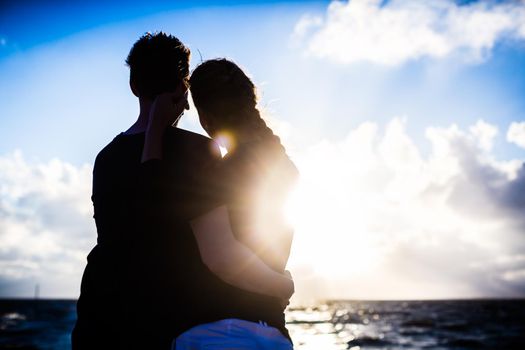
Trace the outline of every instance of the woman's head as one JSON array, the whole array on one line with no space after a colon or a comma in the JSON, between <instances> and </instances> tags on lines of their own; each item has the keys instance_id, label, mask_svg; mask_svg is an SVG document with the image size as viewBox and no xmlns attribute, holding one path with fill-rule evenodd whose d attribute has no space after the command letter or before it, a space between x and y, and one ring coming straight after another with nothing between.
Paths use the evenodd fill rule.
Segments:
<instances>
[{"instance_id":1,"label":"woman's head","mask_svg":"<svg viewBox=\"0 0 525 350\"><path fill-rule=\"evenodd\" d=\"M268 176L267 180L272 190L288 186L297 178L297 170L293 164L286 155L284 147L280 144L280 140L266 124L257 108L257 101L256 88L248 76L234 63L225 59L214 59L203 62L195 69L190 78L190 89L194 103L198 111L201 124L212 138L220 138L223 134L235 138L228 144L223 144L230 151L237 143L257 141L262 148L255 147L251 148L251 155L266 167Z\"/></svg>"},{"instance_id":2,"label":"woman's head","mask_svg":"<svg viewBox=\"0 0 525 350\"><path fill-rule=\"evenodd\" d=\"M194 103L198 111L201 123L204 128L213 138L223 131L237 138L242 137L250 139L258 139L268 134L274 135L263 121L257 108L257 101L256 88L248 76L234 63L226 59L214 59L203 62L193 72L190 79L190 89Z\"/></svg>"}]
</instances>

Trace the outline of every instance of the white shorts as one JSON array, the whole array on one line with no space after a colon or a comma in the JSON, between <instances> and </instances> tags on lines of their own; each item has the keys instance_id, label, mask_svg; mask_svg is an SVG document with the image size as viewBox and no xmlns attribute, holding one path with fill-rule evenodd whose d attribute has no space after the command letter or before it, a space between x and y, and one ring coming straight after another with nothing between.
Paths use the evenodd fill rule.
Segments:
<instances>
[{"instance_id":1,"label":"white shorts","mask_svg":"<svg viewBox=\"0 0 525 350\"><path fill-rule=\"evenodd\" d=\"M278 329L266 325L262 323L258 323L237 319L226 319L215 322L199 325L185 332L173 341L171 350L215 350L234 349L239 350L243 349L272 350L293 350L292 344Z\"/></svg>"}]
</instances>

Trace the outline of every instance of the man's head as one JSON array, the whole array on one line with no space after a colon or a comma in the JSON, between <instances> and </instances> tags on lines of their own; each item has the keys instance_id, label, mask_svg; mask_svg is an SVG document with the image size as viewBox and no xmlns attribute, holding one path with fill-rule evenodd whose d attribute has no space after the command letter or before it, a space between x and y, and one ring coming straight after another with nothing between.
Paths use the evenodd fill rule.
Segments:
<instances>
[{"instance_id":1,"label":"man's head","mask_svg":"<svg viewBox=\"0 0 525 350\"><path fill-rule=\"evenodd\" d=\"M130 67L130 82L132 90L137 97L151 100L161 93L174 91L181 82L188 86L189 76L189 67L190 51L180 40L173 36L161 32L152 34L148 32L140 38L132 47L126 60L127 65Z\"/></svg>"}]
</instances>

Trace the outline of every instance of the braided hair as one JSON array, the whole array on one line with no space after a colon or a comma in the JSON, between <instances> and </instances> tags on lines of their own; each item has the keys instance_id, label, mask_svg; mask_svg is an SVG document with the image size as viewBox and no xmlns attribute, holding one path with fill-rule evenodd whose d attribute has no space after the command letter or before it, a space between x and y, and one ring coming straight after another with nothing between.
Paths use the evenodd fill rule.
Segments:
<instances>
[{"instance_id":1,"label":"braided hair","mask_svg":"<svg viewBox=\"0 0 525 350\"><path fill-rule=\"evenodd\" d=\"M284 149L279 139L263 119L257 106L257 99L256 88L248 76L234 63L224 58L208 60L200 64L193 72L190 79L190 89L195 106L201 110L212 112L215 117L214 121L221 129L233 132L243 132L248 134L253 141L262 141L278 148L284 153Z\"/></svg>"},{"instance_id":2,"label":"braided hair","mask_svg":"<svg viewBox=\"0 0 525 350\"><path fill-rule=\"evenodd\" d=\"M298 177L298 170L287 154L279 139L267 125L263 119L257 106L256 88L248 76L234 63L226 59L214 59L203 62L195 69L190 78L190 89L194 103L199 111L209 113L208 120L213 122L212 133L226 132L234 137L245 136L244 143L227 159L237 165L221 168L234 173L235 183L225 182L231 186L227 190L239 196L233 203L228 203L228 207L243 213L243 209L247 206L254 209L252 215L243 216L243 218L249 217L257 231L268 230L274 239L282 243L281 249L283 254L278 250L272 249L273 245L265 244L253 248L267 264L277 271L283 270L290 247L291 231L284 219L284 208L287 196Z\"/></svg>"}]
</instances>

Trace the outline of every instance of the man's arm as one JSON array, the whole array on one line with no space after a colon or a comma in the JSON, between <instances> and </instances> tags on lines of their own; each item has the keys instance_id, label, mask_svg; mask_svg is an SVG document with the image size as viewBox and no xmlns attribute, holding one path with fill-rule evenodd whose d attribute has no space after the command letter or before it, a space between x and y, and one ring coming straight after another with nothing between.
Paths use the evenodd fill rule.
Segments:
<instances>
[{"instance_id":1,"label":"man's arm","mask_svg":"<svg viewBox=\"0 0 525 350\"><path fill-rule=\"evenodd\" d=\"M203 261L211 271L226 282L245 290L272 296L288 301L294 292L294 285L292 279L271 269L252 251L235 239L232 231L226 206L220 206L191 221L191 226L197 242Z\"/></svg>"}]
</instances>

